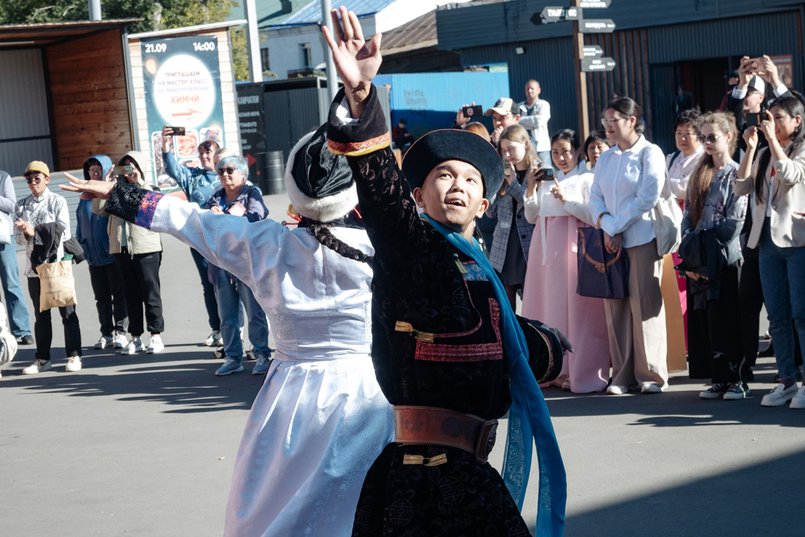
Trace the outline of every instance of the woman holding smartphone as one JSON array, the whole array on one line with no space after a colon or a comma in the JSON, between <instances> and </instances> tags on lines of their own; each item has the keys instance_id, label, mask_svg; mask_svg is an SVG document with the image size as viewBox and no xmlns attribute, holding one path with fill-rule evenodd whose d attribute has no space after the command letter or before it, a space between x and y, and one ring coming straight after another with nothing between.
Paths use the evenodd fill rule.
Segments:
<instances>
[{"instance_id":1,"label":"woman holding smartphone","mask_svg":"<svg viewBox=\"0 0 805 537\"><path fill-rule=\"evenodd\" d=\"M511 125L501 132L498 144L498 152L504 161L504 183L486 214L497 219L489 259L492 265L500 274L512 307L516 312L516 296L518 291L522 291L526 270L526 261L529 255L529 249L534 226L525 219L524 210L524 197L526 184L530 177L542 173L542 162L537 155L527 131L519 125Z\"/></svg>"},{"instance_id":2,"label":"woman holding smartphone","mask_svg":"<svg viewBox=\"0 0 805 537\"><path fill-rule=\"evenodd\" d=\"M667 386L667 352L665 314L661 292L662 258L658 255L656 239L650 213L658 202L665 178L665 160L662 150L645 139L641 106L630 98L621 97L611 100L604 112L602 122L612 147L601 155L594 171L594 179L591 191L590 210L597 226L604 230L605 247L612 254L624 248L630 265L627 299L604 299L612 363L612 381L606 393L619 395L638 390L644 393L661 393Z\"/></svg>"},{"instance_id":3,"label":"woman holding smartphone","mask_svg":"<svg viewBox=\"0 0 805 537\"><path fill-rule=\"evenodd\" d=\"M108 234L109 238L109 250L115 260L121 273L129 318L129 332L133 338L120 350L120 354L134 354L140 352L151 354L160 353L165 348L160 335L164 329L159 272L162 256L162 242L159 234L126 221L115 215L109 214ZM137 151L129 151L118 162L115 172L118 182L125 182L149 190L153 189L145 178L150 175L150 160L144 153ZM106 200L94 199L92 206L93 213L106 216L105 206ZM141 337L146 327L151 334L147 346Z\"/></svg>"},{"instance_id":4,"label":"woman holding smartphone","mask_svg":"<svg viewBox=\"0 0 805 537\"><path fill-rule=\"evenodd\" d=\"M797 388L794 358L795 337L799 339L800 345L805 345L805 236L805 138L802 122L805 115L805 105L801 94L793 93L774 100L758 127L751 126L743 133L747 148L739 169L735 189L738 194L753 193L751 209L752 225L747 242L749 248L759 248L760 275L780 379L780 383L760 401L763 406L782 406L790 401L790 408L805 409L805 381L801 388ZM758 151L758 131L763 133L769 146ZM796 329L796 337L791 330L792 322Z\"/></svg>"},{"instance_id":5,"label":"woman holding smartphone","mask_svg":"<svg viewBox=\"0 0 805 537\"><path fill-rule=\"evenodd\" d=\"M524 317L539 320L562 331L573 342L574 352L564 359L562 371L553 384L576 393L598 392L605 389L608 382L610 361L603 301L598 298L582 297L576 293L578 275L577 250L578 228L594 225L588 206L593 178L593 174L587 170L585 161L579 159L580 145L576 132L565 129L554 135L551 141L551 156L557 172L555 178L549 179L546 173L529 175L524 206L525 219L530 223L535 224L525 278L522 313Z\"/></svg>"}]
</instances>

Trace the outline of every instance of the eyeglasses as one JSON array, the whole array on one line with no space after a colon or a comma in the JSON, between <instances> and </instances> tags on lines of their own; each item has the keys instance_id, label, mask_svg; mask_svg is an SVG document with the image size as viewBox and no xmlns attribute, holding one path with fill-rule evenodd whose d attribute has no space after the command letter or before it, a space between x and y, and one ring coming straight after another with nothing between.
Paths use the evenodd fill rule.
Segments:
<instances>
[{"instance_id":1,"label":"eyeglasses","mask_svg":"<svg viewBox=\"0 0 805 537\"><path fill-rule=\"evenodd\" d=\"M239 171L235 168L229 167L221 169L222 168L220 168L216 170L218 174L218 175L222 176L225 174L233 175L236 171Z\"/></svg>"},{"instance_id":2,"label":"eyeglasses","mask_svg":"<svg viewBox=\"0 0 805 537\"><path fill-rule=\"evenodd\" d=\"M44 178L38 177L25 177L27 184L38 184L42 182Z\"/></svg>"},{"instance_id":3,"label":"eyeglasses","mask_svg":"<svg viewBox=\"0 0 805 537\"><path fill-rule=\"evenodd\" d=\"M702 142L705 143L714 144L719 140L721 136L719 135L713 134L709 134L711 135L703 136L701 138Z\"/></svg>"},{"instance_id":4,"label":"eyeglasses","mask_svg":"<svg viewBox=\"0 0 805 537\"><path fill-rule=\"evenodd\" d=\"M613 125L618 122L624 120L628 119L626 118L617 117L615 118L602 118L601 121L602 126L606 127L608 125Z\"/></svg>"}]
</instances>

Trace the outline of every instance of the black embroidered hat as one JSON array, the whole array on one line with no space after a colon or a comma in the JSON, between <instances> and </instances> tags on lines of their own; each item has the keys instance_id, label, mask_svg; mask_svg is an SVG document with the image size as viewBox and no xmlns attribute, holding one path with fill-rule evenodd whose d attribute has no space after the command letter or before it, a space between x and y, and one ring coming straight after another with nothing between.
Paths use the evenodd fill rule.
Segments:
<instances>
[{"instance_id":1,"label":"black embroidered hat","mask_svg":"<svg viewBox=\"0 0 805 537\"><path fill-rule=\"evenodd\" d=\"M285 180L288 196L296 211L301 215L320 222L331 222L349 213L358 203L356 188L352 177L352 173L345 156L334 154L328 150L326 136L327 124L323 124L316 131L307 134L300 139L291 151L285 170Z\"/></svg>"},{"instance_id":2,"label":"black embroidered hat","mask_svg":"<svg viewBox=\"0 0 805 537\"><path fill-rule=\"evenodd\" d=\"M417 139L406 152L402 165L402 170L411 188L421 187L428 174L436 165L449 160L458 160L466 162L478 169L484 180L484 196L491 201L500 188L503 180L503 163L494 146L476 134L458 129L438 129L430 132Z\"/></svg>"}]
</instances>

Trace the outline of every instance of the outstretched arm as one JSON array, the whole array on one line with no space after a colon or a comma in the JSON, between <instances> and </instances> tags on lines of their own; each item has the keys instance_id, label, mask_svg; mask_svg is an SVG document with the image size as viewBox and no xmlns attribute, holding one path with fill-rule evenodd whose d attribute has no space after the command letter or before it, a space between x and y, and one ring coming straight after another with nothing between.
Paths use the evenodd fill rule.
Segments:
<instances>
[{"instance_id":1,"label":"outstretched arm","mask_svg":"<svg viewBox=\"0 0 805 537\"><path fill-rule=\"evenodd\" d=\"M359 118L362 114L365 102L369 95L372 81L378 72L382 59L380 52L381 34L375 34L369 43L365 41L361 25L356 14L342 6L337 9L333 9L331 13L335 35L332 34L327 26L322 26L322 33L332 53L335 66L339 76L344 84L346 97L349 104L352 117Z\"/></svg>"}]
</instances>

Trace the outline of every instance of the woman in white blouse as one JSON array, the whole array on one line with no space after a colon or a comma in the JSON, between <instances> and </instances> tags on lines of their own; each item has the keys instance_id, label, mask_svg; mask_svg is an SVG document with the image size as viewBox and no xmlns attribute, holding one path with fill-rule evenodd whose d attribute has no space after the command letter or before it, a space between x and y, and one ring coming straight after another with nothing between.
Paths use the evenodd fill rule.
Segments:
<instances>
[{"instance_id":1,"label":"woman in white blouse","mask_svg":"<svg viewBox=\"0 0 805 537\"><path fill-rule=\"evenodd\" d=\"M563 130L553 136L551 143L551 157L557 171L555 180L547 180L544 175L529 176L524 205L525 219L535 225L525 276L522 311L525 317L540 320L560 330L568 336L574 347L573 353L565 357L562 370L553 384L577 393L601 392L607 387L610 361L603 301L598 298L582 297L576 293L578 276L577 253L578 228L593 225L588 206L593 176L587 169L584 161L579 159L580 147L578 138L573 130Z\"/></svg>"},{"instance_id":2,"label":"woman in white blouse","mask_svg":"<svg viewBox=\"0 0 805 537\"><path fill-rule=\"evenodd\" d=\"M662 149L644 139L640 105L628 97L619 97L608 104L602 121L612 147L601 155L595 168L590 203L590 212L596 224L604 230L605 247L613 254L624 248L630 263L627 299L604 299L612 362L612 381L606 392L618 396L638 389L644 393L659 393L667 387L666 342L665 314L660 286L662 260L658 254L653 226L649 215L659 198L665 179L665 164Z\"/></svg>"}]
</instances>

